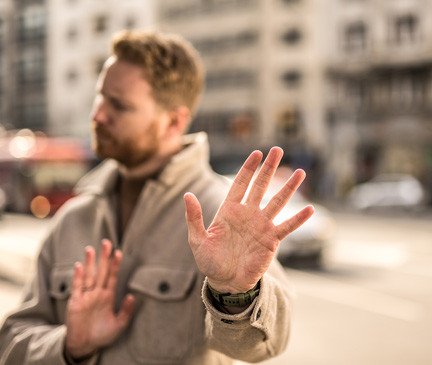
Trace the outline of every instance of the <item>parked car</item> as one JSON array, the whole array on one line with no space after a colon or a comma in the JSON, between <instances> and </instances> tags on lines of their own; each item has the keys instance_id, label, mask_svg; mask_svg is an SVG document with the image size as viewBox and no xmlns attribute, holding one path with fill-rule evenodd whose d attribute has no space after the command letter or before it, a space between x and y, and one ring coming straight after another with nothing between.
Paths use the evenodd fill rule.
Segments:
<instances>
[{"instance_id":1,"label":"parked car","mask_svg":"<svg viewBox=\"0 0 432 365\"><path fill-rule=\"evenodd\" d=\"M407 210L412 210L420 208L427 203L427 194L423 186L417 179L410 175L402 174L381 174L367 182L359 184L353 188L349 194L348 199L351 205L355 208L361 210L365 210L375 208L403 208Z\"/></svg>"},{"instance_id":2,"label":"parked car","mask_svg":"<svg viewBox=\"0 0 432 365\"><path fill-rule=\"evenodd\" d=\"M334 219L330 211L320 204L312 203L304 198L304 197L298 190L275 219L273 223L278 224L288 219L294 215L307 205L311 204L315 207L315 211L311 218L303 224L303 225L280 242L277 255L279 261L285 266L308 267L318 268L322 266L324 260L325 252L330 244L335 232L335 224ZM267 203L274 192L270 190L263 200L262 207Z\"/></svg>"},{"instance_id":3,"label":"parked car","mask_svg":"<svg viewBox=\"0 0 432 365\"><path fill-rule=\"evenodd\" d=\"M277 255L278 260L285 266L304 267L319 268L323 263L326 251L331 244L335 231L335 221L330 211L322 205L310 202L304 197L300 191L297 191L286 205L280 212L274 220L274 224L278 224L292 217L307 205L311 204L315 207L315 211L311 218L295 231L282 240L279 245ZM261 207L265 206L271 198L282 186L287 180L292 173L291 169L284 167L280 167L277 171L267 192L262 200ZM227 177L232 180L232 176Z\"/></svg>"}]
</instances>

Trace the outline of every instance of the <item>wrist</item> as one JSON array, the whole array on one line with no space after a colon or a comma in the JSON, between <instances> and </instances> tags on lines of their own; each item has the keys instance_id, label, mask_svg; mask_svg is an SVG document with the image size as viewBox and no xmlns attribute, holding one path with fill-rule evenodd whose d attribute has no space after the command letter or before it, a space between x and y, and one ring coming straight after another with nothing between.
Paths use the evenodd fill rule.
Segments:
<instances>
[{"instance_id":1,"label":"wrist","mask_svg":"<svg viewBox=\"0 0 432 365\"><path fill-rule=\"evenodd\" d=\"M251 289L241 293L221 292L217 290L208 282L207 285L209 292L211 296L219 305L227 307L246 307L250 305L253 301L259 294L260 288L260 281Z\"/></svg>"},{"instance_id":2,"label":"wrist","mask_svg":"<svg viewBox=\"0 0 432 365\"><path fill-rule=\"evenodd\" d=\"M81 348L75 350L70 348L69 346L65 345L64 348L63 353L66 360L68 364L72 365L79 364L84 364L88 360L95 354L96 350L86 349L82 348L84 347L79 347Z\"/></svg>"},{"instance_id":3,"label":"wrist","mask_svg":"<svg viewBox=\"0 0 432 365\"><path fill-rule=\"evenodd\" d=\"M86 364L89 359L94 355L94 352L91 353L83 356L78 357L73 355L65 347L63 353L63 355L68 365L77 365Z\"/></svg>"},{"instance_id":4,"label":"wrist","mask_svg":"<svg viewBox=\"0 0 432 365\"><path fill-rule=\"evenodd\" d=\"M216 280L216 282L208 278L207 277L207 282L210 287L215 290L221 293L225 293L236 294L245 293L252 289L256 287L257 284L252 284L252 286L242 287L236 287L218 282Z\"/></svg>"}]
</instances>

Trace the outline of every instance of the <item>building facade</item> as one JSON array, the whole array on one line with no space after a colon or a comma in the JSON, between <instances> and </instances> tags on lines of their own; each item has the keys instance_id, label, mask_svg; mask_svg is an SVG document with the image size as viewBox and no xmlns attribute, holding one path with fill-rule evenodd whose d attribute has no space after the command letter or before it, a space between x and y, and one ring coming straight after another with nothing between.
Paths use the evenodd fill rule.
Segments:
<instances>
[{"instance_id":1,"label":"building facade","mask_svg":"<svg viewBox=\"0 0 432 365\"><path fill-rule=\"evenodd\" d=\"M323 49L325 33L317 31L322 25L323 2L312 0L230 0L210 1L190 0L186 1L160 0L157 9L158 27L163 30L180 33L193 43L201 54L206 71L206 89L198 114L192 127L193 130L206 130L209 134L214 160L230 156L236 163L253 149L258 147L264 149L276 144L282 146L291 160L310 161L312 155L322 149L326 139L324 106Z\"/></svg>"},{"instance_id":2,"label":"building facade","mask_svg":"<svg viewBox=\"0 0 432 365\"><path fill-rule=\"evenodd\" d=\"M181 33L193 43L201 53L207 72L207 88L193 129L209 131L214 156L236 156L257 147L264 148L276 144L284 148L293 166L300 166L310 171L315 182L314 193L323 197L344 198L352 186L383 173L405 173L418 177L429 190L432 185L432 131L431 127L432 69L432 3L427 0L385 0L381 1L353 0L231 0L211 1L189 0L185 1L163 0L158 2L158 26L162 29Z\"/></svg>"},{"instance_id":3,"label":"building facade","mask_svg":"<svg viewBox=\"0 0 432 365\"><path fill-rule=\"evenodd\" d=\"M368 180L377 175L389 173L401 173L416 176L431 191L432 187L432 3L427 0L385 0L377 2L356 0L331 0L333 9L329 23L333 28L333 39L328 43L334 48L326 68L329 88L327 103L327 119L329 142L327 172L334 180L334 195L343 197L353 184Z\"/></svg>"},{"instance_id":4,"label":"building facade","mask_svg":"<svg viewBox=\"0 0 432 365\"><path fill-rule=\"evenodd\" d=\"M36 0L32 1L22 0L13 1L9 0L0 0L0 7L0 124L7 127L41 129L46 128L47 118L47 96L46 57L47 42L46 25L46 0Z\"/></svg>"},{"instance_id":5,"label":"building facade","mask_svg":"<svg viewBox=\"0 0 432 365\"><path fill-rule=\"evenodd\" d=\"M116 0L50 0L49 10L50 14L48 25L49 30L49 40L48 57L49 71L48 98L49 128L51 132L57 135L70 135L87 138L89 134L89 118L95 93L96 81L100 70L110 51L110 43L112 35L117 31L124 29L143 28L152 28L154 21L154 15L153 2L149 0L124 0L120 2Z\"/></svg>"},{"instance_id":6,"label":"building facade","mask_svg":"<svg viewBox=\"0 0 432 365\"><path fill-rule=\"evenodd\" d=\"M140 28L152 28L154 21L153 0L124 0L120 2L113 0L0 0L0 125L6 128L40 130L53 135L66 135L87 138L89 133L89 116L93 99L97 77L104 61L109 54L110 40L113 33L121 29Z\"/></svg>"},{"instance_id":7,"label":"building facade","mask_svg":"<svg viewBox=\"0 0 432 365\"><path fill-rule=\"evenodd\" d=\"M46 131L53 135L66 135L88 138L89 119L97 76L108 53L112 33L123 28L156 28L182 34L200 51L206 71L206 88L197 114L191 127L192 131L204 130L209 133L214 165L220 172L233 172L253 148L266 149L276 144L283 147L290 165L303 167L309 172L315 193L324 197L344 197L352 185L382 173L396 172L415 175L432 191L432 2L426 0L157 0L0 0L0 124L7 128L27 128Z\"/></svg>"}]
</instances>

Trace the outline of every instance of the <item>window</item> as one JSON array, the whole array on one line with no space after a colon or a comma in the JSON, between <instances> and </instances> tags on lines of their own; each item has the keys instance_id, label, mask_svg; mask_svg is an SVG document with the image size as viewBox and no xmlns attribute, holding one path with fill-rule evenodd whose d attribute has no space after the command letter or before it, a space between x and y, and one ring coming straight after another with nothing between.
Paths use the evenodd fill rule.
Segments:
<instances>
[{"instance_id":1,"label":"window","mask_svg":"<svg viewBox=\"0 0 432 365\"><path fill-rule=\"evenodd\" d=\"M69 42L70 40L71 42L76 40L78 35L78 29L73 25L72 27L71 25L67 31L66 36Z\"/></svg>"},{"instance_id":2,"label":"window","mask_svg":"<svg viewBox=\"0 0 432 365\"><path fill-rule=\"evenodd\" d=\"M237 140L241 140L245 141L250 138L254 130L256 124L254 115L249 112L240 112L232 115L229 121L229 135Z\"/></svg>"},{"instance_id":3,"label":"window","mask_svg":"<svg viewBox=\"0 0 432 365\"><path fill-rule=\"evenodd\" d=\"M405 108L416 107L421 106L424 102L425 91L426 87L425 83L427 78L426 73L416 72L406 72L408 73L398 74L393 76L392 81L392 103L399 108Z\"/></svg>"},{"instance_id":4,"label":"window","mask_svg":"<svg viewBox=\"0 0 432 365\"><path fill-rule=\"evenodd\" d=\"M278 127L282 133L286 136L294 136L298 134L301 121L301 115L300 111L296 108L285 108L279 115L277 120L278 124Z\"/></svg>"},{"instance_id":5,"label":"window","mask_svg":"<svg viewBox=\"0 0 432 365\"><path fill-rule=\"evenodd\" d=\"M213 89L230 87L238 87L253 86L256 80L256 76L254 72L250 71L242 70L223 70L225 71L212 72L207 74L206 83L208 89Z\"/></svg>"},{"instance_id":6,"label":"window","mask_svg":"<svg viewBox=\"0 0 432 365\"><path fill-rule=\"evenodd\" d=\"M281 0L282 2L283 3L289 5L295 4L300 2L300 0Z\"/></svg>"},{"instance_id":7,"label":"window","mask_svg":"<svg viewBox=\"0 0 432 365\"><path fill-rule=\"evenodd\" d=\"M258 6L258 0L212 0L214 1L189 2L186 4L181 4L181 1L177 2L176 5L168 6L162 11L161 16L162 19L185 19L192 16L212 14L213 15L225 12L231 12L237 10L251 9Z\"/></svg>"},{"instance_id":8,"label":"window","mask_svg":"<svg viewBox=\"0 0 432 365\"><path fill-rule=\"evenodd\" d=\"M365 106L366 98L366 81L359 79L353 79L347 80L346 87L346 95L351 106L355 108L361 108Z\"/></svg>"},{"instance_id":9,"label":"window","mask_svg":"<svg viewBox=\"0 0 432 365\"><path fill-rule=\"evenodd\" d=\"M78 74L77 70L73 68L70 68L66 73L66 78L69 83L71 83L75 82L78 78L79 75Z\"/></svg>"},{"instance_id":10,"label":"window","mask_svg":"<svg viewBox=\"0 0 432 365\"><path fill-rule=\"evenodd\" d=\"M293 29L290 29L283 34L282 38L285 43L292 45L296 44L300 42L302 37L302 34L299 29L295 28L291 28Z\"/></svg>"},{"instance_id":11,"label":"window","mask_svg":"<svg viewBox=\"0 0 432 365\"><path fill-rule=\"evenodd\" d=\"M395 28L394 33L394 43L401 45L406 44L410 44L418 41L419 37L419 22L417 16L410 14L402 16L395 19L394 28Z\"/></svg>"},{"instance_id":12,"label":"window","mask_svg":"<svg viewBox=\"0 0 432 365\"><path fill-rule=\"evenodd\" d=\"M26 7L18 19L18 34L19 40L23 41L39 39L45 36L46 17L45 10L43 5L35 5Z\"/></svg>"},{"instance_id":13,"label":"window","mask_svg":"<svg viewBox=\"0 0 432 365\"><path fill-rule=\"evenodd\" d=\"M18 127L22 128L39 129L43 126L46 119L46 108L45 104L41 101L35 100L28 100L23 104L19 105L17 109L17 114L19 123Z\"/></svg>"},{"instance_id":14,"label":"window","mask_svg":"<svg viewBox=\"0 0 432 365\"><path fill-rule=\"evenodd\" d=\"M345 28L344 41L344 48L347 53L354 53L363 52L366 47L366 38L367 32L365 24L363 22L354 23L349 25Z\"/></svg>"},{"instance_id":15,"label":"window","mask_svg":"<svg viewBox=\"0 0 432 365\"><path fill-rule=\"evenodd\" d=\"M98 15L94 20L94 32L97 33L102 33L106 31L107 27L107 17L103 15Z\"/></svg>"},{"instance_id":16,"label":"window","mask_svg":"<svg viewBox=\"0 0 432 365\"><path fill-rule=\"evenodd\" d=\"M223 36L216 38L209 38L197 40L192 42L197 49L201 53L207 53L218 52L222 50L236 50L240 48L245 47L256 44L258 40L258 32L250 30L252 31L244 31L237 34L227 36Z\"/></svg>"},{"instance_id":17,"label":"window","mask_svg":"<svg viewBox=\"0 0 432 365\"><path fill-rule=\"evenodd\" d=\"M255 111L242 109L242 110L203 112L199 113L195 119L191 129L192 132L201 131L207 131L211 136L220 135L228 136L238 141L247 139L255 132L257 124L257 116Z\"/></svg>"},{"instance_id":18,"label":"window","mask_svg":"<svg viewBox=\"0 0 432 365\"><path fill-rule=\"evenodd\" d=\"M17 64L18 68L19 81L23 83L34 82L40 82L44 80L45 74L45 61L44 57L43 50L36 48L27 48L22 54Z\"/></svg>"},{"instance_id":19,"label":"window","mask_svg":"<svg viewBox=\"0 0 432 365\"><path fill-rule=\"evenodd\" d=\"M282 79L287 86L290 87L295 87L299 86L300 83L302 78L302 74L297 70L289 70L282 75Z\"/></svg>"},{"instance_id":20,"label":"window","mask_svg":"<svg viewBox=\"0 0 432 365\"><path fill-rule=\"evenodd\" d=\"M131 17L127 17L125 21L125 28L128 29L134 29L136 26L136 19L134 17L130 16Z\"/></svg>"}]
</instances>

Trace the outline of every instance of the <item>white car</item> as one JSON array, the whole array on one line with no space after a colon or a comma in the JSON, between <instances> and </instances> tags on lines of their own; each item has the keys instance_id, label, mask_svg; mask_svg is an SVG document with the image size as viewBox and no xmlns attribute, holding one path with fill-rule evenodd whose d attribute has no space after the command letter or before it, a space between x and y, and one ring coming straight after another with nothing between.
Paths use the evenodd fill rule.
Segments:
<instances>
[{"instance_id":1,"label":"white car","mask_svg":"<svg viewBox=\"0 0 432 365\"><path fill-rule=\"evenodd\" d=\"M325 252L331 242L335 232L335 223L331 213L328 209L321 205L309 202L297 191L275 219L273 223L278 224L290 218L306 206L310 204L314 206L315 211L311 218L295 231L280 242L277 255L278 259L283 265L292 266L320 267L322 263ZM273 194L268 193L263 201L261 206L265 205Z\"/></svg>"},{"instance_id":2,"label":"white car","mask_svg":"<svg viewBox=\"0 0 432 365\"><path fill-rule=\"evenodd\" d=\"M365 210L373 208L380 208L390 207L394 208L415 209L424 205L427 201L427 195L424 188L418 180L411 175L399 174L383 174L377 176L368 182L362 183L354 187L349 194L348 199L351 205L355 208L361 210Z\"/></svg>"}]
</instances>

